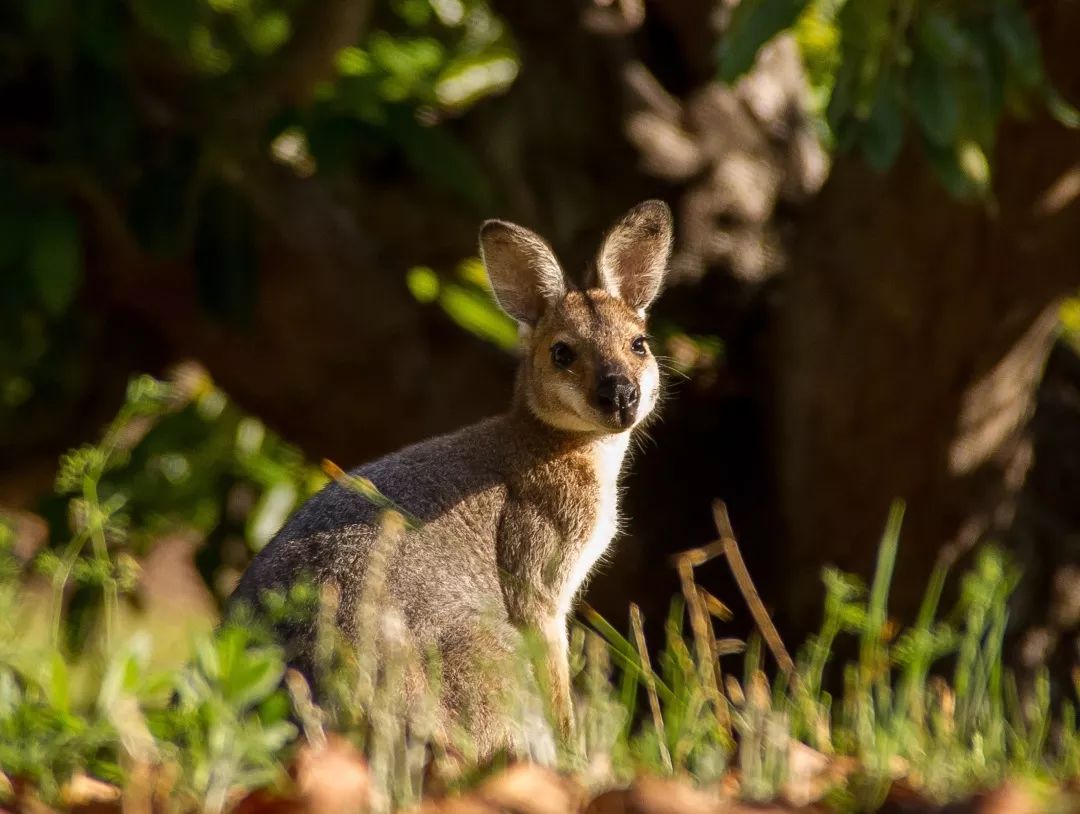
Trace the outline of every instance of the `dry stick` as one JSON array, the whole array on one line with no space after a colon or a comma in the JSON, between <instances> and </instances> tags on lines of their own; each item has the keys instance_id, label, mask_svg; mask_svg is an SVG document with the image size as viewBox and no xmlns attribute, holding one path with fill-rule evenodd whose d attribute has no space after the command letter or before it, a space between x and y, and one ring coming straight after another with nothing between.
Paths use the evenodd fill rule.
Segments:
<instances>
[{"instance_id":1,"label":"dry stick","mask_svg":"<svg viewBox=\"0 0 1080 814\"><path fill-rule=\"evenodd\" d=\"M722 728L730 734L731 730L730 712L722 691L719 660L712 646L714 638L711 634L712 624L708 617L703 601L693 577L694 560L690 551L676 557L676 564L691 623L700 669L707 670L707 675L702 676L706 693Z\"/></svg>"},{"instance_id":2,"label":"dry stick","mask_svg":"<svg viewBox=\"0 0 1080 814\"><path fill-rule=\"evenodd\" d=\"M631 603L630 608L631 624L644 674L647 693L654 724L657 731L660 753L665 765L669 772L673 772L673 764L666 740L666 734L653 672L644 634L642 613L638 605Z\"/></svg>"},{"instance_id":3,"label":"dry stick","mask_svg":"<svg viewBox=\"0 0 1080 814\"><path fill-rule=\"evenodd\" d=\"M755 587L743 560L732 528L725 503L717 499L713 504L714 521L720 536L720 544L730 566L737 584L765 641L782 671L789 677L794 674L794 662L785 647Z\"/></svg>"}]
</instances>

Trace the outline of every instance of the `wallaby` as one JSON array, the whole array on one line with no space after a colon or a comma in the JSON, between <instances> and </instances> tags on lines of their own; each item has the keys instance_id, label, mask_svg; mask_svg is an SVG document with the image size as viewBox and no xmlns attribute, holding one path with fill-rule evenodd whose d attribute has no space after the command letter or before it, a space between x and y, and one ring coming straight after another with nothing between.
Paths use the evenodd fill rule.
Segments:
<instances>
[{"instance_id":1,"label":"wallaby","mask_svg":"<svg viewBox=\"0 0 1080 814\"><path fill-rule=\"evenodd\" d=\"M515 736L493 701L504 666L514 656L523 628L540 632L547 644L552 705L565 732L572 728L567 620L580 589L618 531L619 477L632 433L652 412L661 388L659 368L646 336L646 314L664 279L672 241L672 215L664 202L648 201L633 208L605 235L590 276L595 287L576 288L568 281L547 242L529 229L495 219L482 224L479 249L498 305L519 323L522 354L511 407L507 413L417 444L356 469L352 474L369 480L386 499L420 522L403 531L385 559L384 601L398 610L417 645L436 651L441 660L441 711L446 725L460 725L472 733L481 754L516 746ZM335 481L302 506L252 562L233 597L256 605L265 590L287 588L304 574L338 593L337 625L355 639L357 603L379 534L380 507ZM288 632L294 660L303 661L314 648L314 625Z\"/></svg>"}]
</instances>

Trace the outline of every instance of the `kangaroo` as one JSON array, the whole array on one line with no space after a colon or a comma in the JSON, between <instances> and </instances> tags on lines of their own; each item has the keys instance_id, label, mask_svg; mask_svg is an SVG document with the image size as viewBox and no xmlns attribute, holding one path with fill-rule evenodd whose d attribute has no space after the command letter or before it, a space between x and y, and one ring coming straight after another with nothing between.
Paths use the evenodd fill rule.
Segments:
<instances>
[{"instance_id":1,"label":"kangaroo","mask_svg":"<svg viewBox=\"0 0 1080 814\"><path fill-rule=\"evenodd\" d=\"M567 626L576 597L619 529L619 480L632 432L653 412L661 387L659 368L646 336L646 313L663 283L672 243L672 214L665 203L649 200L630 210L604 237L591 273L593 287L576 288L568 281L548 244L533 231L505 221L486 220L479 234L481 255L497 304L520 325L521 359L509 412L412 446L356 469L352 474L369 480L386 499L418 521L400 534L384 563L384 602L397 608L416 643L437 652L441 662L441 715L446 726L459 725L470 731L481 754L517 746L510 724L499 715L494 696L524 629L540 632L548 646L547 683L563 734L572 728ZM337 623L347 637L356 637L357 602L379 533L380 507L335 481L303 505L251 563L232 599L256 605L265 590L287 588L305 574L338 593ZM288 632L294 660L302 663L314 647L314 625Z\"/></svg>"}]
</instances>

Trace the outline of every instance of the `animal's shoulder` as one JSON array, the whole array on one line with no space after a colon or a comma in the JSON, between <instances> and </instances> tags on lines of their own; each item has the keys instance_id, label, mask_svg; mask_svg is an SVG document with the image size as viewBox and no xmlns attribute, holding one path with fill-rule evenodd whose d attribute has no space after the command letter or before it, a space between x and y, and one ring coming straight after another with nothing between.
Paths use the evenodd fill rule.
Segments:
<instances>
[{"instance_id":1,"label":"animal's shoulder","mask_svg":"<svg viewBox=\"0 0 1080 814\"><path fill-rule=\"evenodd\" d=\"M333 481L301 506L277 535L285 539L296 539L356 526L376 526L380 512L389 504L422 521L429 522L473 495L489 491L499 485L505 466L505 457L501 436L503 431L498 419L489 419L448 434L434 437L409 446L353 469L349 474L361 480L357 488ZM369 483L378 493L364 494Z\"/></svg>"}]
</instances>

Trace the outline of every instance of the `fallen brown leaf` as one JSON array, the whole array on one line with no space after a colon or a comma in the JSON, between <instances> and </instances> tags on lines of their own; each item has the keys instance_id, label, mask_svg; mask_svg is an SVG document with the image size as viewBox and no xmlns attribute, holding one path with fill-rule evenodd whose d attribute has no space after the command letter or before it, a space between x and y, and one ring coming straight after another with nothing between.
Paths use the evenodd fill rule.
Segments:
<instances>
[{"instance_id":1,"label":"fallen brown leaf","mask_svg":"<svg viewBox=\"0 0 1080 814\"><path fill-rule=\"evenodd\" d=\"M965 799L944 804L936 803L904 782L894 782L878 814L1043 814L1044 807L1033 794L1021 784L1014 781L1007 781L996 789L976 794Z\"/></svg>"},{"instance_id":2,"label":"fallen brown leaf","mask_svg":"<svg viewBox=\"0 0 1080 814\"><path fill-rule=\"evenodd\" d=\"M440 799L451 794L451 790L468 770L469 762L464 754L450 745L444 745L439 753L431 755L425 765L422 785L426 798Z\"/></svg>"},{"instance_id":3,"label":"fallen brown leaf","mask_svg":"<svg viewBox=\"0 0 1080 814\"><path fill-rule=\"evenodd\" d=\"M722 776L716 785L718 792L722 799L733 800L737 798L741 789L742 781L741 771L737 768L729 768Z\"/></svg>"},{"instance_id":4,"label":"fallen brown leaf","mask_svg":"<svg viewBox=\"0 0 1080 814\"><path fill-rule=\"evenodd\" d=\"M232 810L233 814L365 814L369 808L371 791L370 775L363 757L351 743L337 735L329 735L325 745L319 748L306 744L299 749L290 770L294 787L291 794L278 794L265 790L258 790L244 797Z\"/></svg>"},{"instance_id":5,"label":"fallen brown leaf","mask_svg":"<svg viewBox=\"0 0 1080 814\"><path fill-rule=\"evenodd\" d=\"M56 814L55 810L41 801L37 794L36 789L20 777L12 777L10 781L12 799L11 808L13 814Z\"/></svg>"},{"instance_id":6,"label":"fallen brown leaf","mask_svg":"<svg viewBox=\"0 0 1080 814\"><path fill-rule=\"evenodd\" d=\"M23 778L1 776L5 782L1 784L6 796L10 798L7 804L13 814L56 814L55 810L41 801L37 794L37 789ZM0 813L8 810L0 807Z\"/></svg>"},{"instance_id":7,"label":"fallen brown leaf","mask_svg":"<svg viewBox=\"0 0 1080 814\"><path fill-rule=\"evenodd\" d=\"M719 814L728 810L724 797L716 790L709 791L696 788L688 782L670 778L646 777L635 780L627 789L608 791L593 799L585 810L585 814Z\"/></svg>"},{"instance_id":8,"label":"fallen brown leaf","mask_svg":"<svg viewBox=\"0 0 1080 814\"><path fill-rule=\"evenodd\" d=\"M781 790L782 797L791 804L797 806L806 806L821 799L829 790L836 780L833 761L826 755L796 740L790 740L788 746L788 777Z\"/></svg>"},{"instance_id":9,"label":"fallen brown leaf","mask_svg":"<svg viewBox=\"0 0 1080 814\"><path fill-rule=\"evenodd\" d=\"M425 799L419 806L409 810L406 814L499 814L500 810L495 806L473 795L451 796L440 798Z\"/></svg>"},{"instance_id":10,"label":"fallen brown leaf","mask_svg":"<svg viewBox=\"0 0 1080 814\"><path fill-rule=\"evenodd\" d=\"M371 786L370 776L363 756L350 742L337 735L329 735L325 747L318 750L306 744L299 750L293 764L293 775L299 795L313 814L360 814L367 811L370 802Z\"/></svg>"},{"instance_id":11,"label":"fallen brown leaf","mask_svg":"<svg viewBox=\"0 0 1080 814\"><path fill-rule=\"evenodd\" d=\"M305 814L307 810L306 806L297 796L280 796L266 790L257 790L245 796L232 810L230 814Z\"/></svg>"},{"instance_id":12,"label":"fallen brown leaf","mask_svg":"<svg viewBox=\"0 0 1080 814\"><path fill-rule=\"evenodd\" d=\"M971 810L976 814L1040 814L1040 805L1030 792L1017 782L1013 781L1007 781L998 788L978 798Z\"/></svg>"},{"instance_id":13,"label":"fallen brown leaf","mask_svg":"<svg viewBox=\"0 0 1080 814\"><path fill-rule=\"evenodd\" d=\"M0 517L9 527L13 536L13 548L12 552L21 563L27 563L47 544L49 536L49 527L47 521L39 515L28 511L19 510L8 507L0 507Z\"/></svg>"},{"instance_id":14,"label":"fallen brown leaf","mask_svg":"<svg viewBox=\"0 0 1080 814\"><path fill-rule=\"evenodd\" d=\"M60 789L60 798L66 808L74 811L87 812L120 811L121 790L117 787L84 774L77 774L70 778Z\"/></svg>"},{"instance_id":15,"label":"fallen brown leaf","mask_svg":"<svg viewBox=\"0 0 1080 814\"><path fill-rule=\"evenodd\" d=\"M878 814L938 814L941 809L940 805L934 803L910 786L907 782L897 781L892 784L880 809Z\"/></svg>"},{"instance_id":16,"label":"fallen brown leaf","mask_svg":"<svg viewBox=\"0 0 1080 814\"><path fill-rule=\"evenodd\" d=\"M488 778L475 790L474 795L482 801L502 811L514 814L566 814L579 811L584 800L584 791L576 782L549 769L530 763L518 763Z\"/></svg>"}]
</instances>

